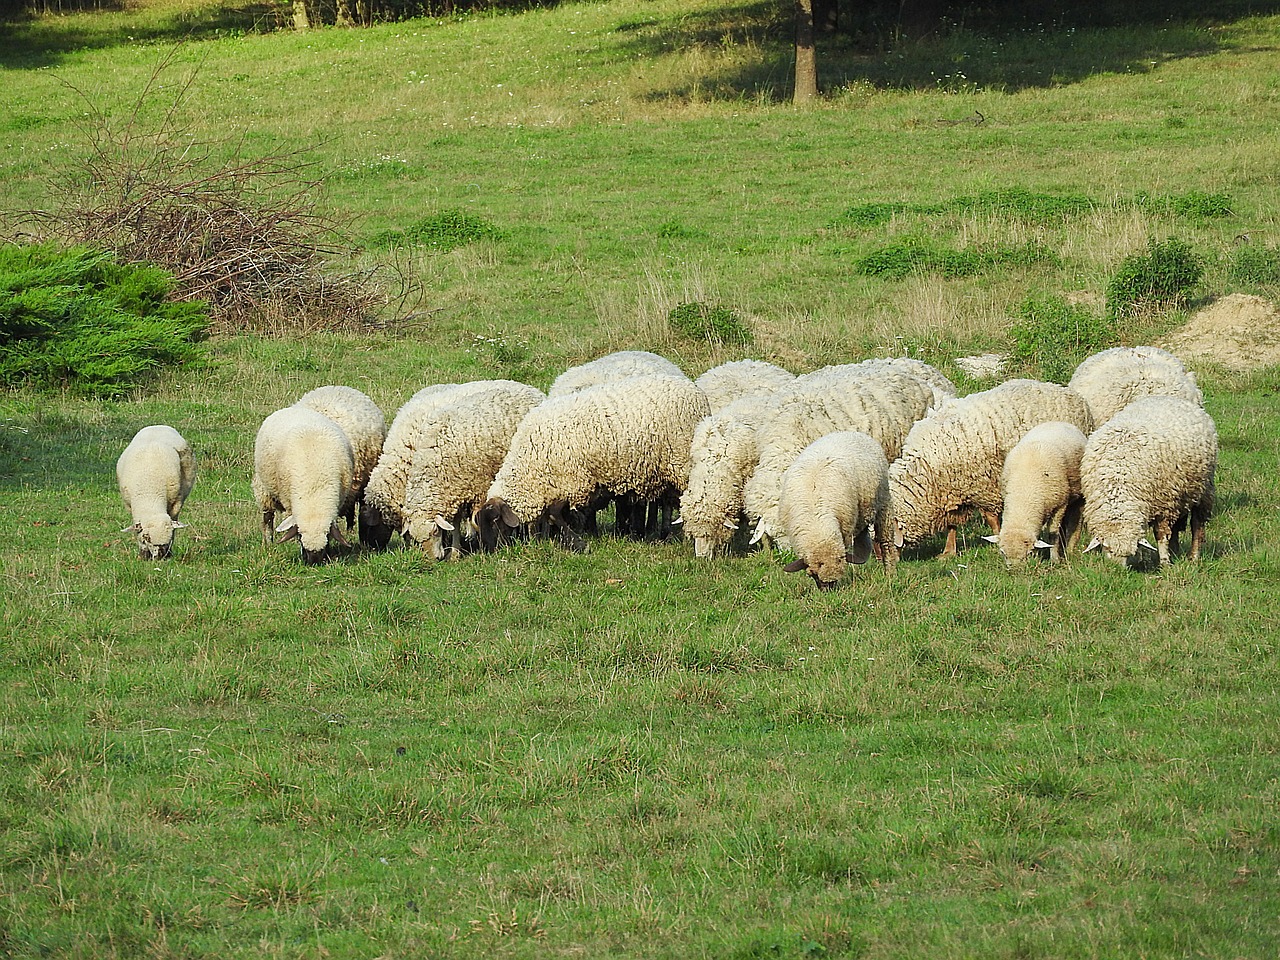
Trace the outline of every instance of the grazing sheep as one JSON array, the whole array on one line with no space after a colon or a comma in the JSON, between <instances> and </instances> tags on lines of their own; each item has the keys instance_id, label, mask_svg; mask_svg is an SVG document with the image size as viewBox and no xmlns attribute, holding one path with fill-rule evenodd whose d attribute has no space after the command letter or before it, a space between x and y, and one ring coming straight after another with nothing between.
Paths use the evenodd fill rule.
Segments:
<instances>
[{"instance_id":1,"label":"grazing sheep","mask_svg":"<svg viewBox=\"0 0 1280 960\"><path fill-rule=\"evenodd\" d=\"M1022 564L1035 547L1048 547L1051 561L1059 561L1078 539L1081 507L1080 464L1087 437L1076 425L1059 421L1051 421L1034 426L1011 450L1005 460L1000 483L1003 505L999 535L986 538L997 544L1010 568ZM1040 532L1046 528L1051 535L1047 542L1040 540Z\"/></svg>"},{"instance_id":2,"label":"grazing sheep","mask_svg":"<svg viewBox=\"0 0 1280 960\"><path fill-rule=\"evenodd\" d=\"M448 554L442 533L450 533L452 557L461 555L463 526L469 526L473 510L481 505L508 451L512 437L528 412L547 398L538 388L512 382L467 394L438 409L422 425L416 439L404 497L402 535L407 543L420 543L435 559L444 559Z\"/></svg>"},{"instance_id":3,"label":"grazing sheep","mask_svg":"<svg viewBox=\"0 0 1280 960\"><path fill-rule=\"evenodd\" d=\"M349 439L341 427L323 414L305 407L292 406L272 413L263 421L255 440L252 488L261 511L264 543L271 543L274 532L284 533L284 540L300 539L303 562L313 565L324 561L330 540L346 545L336 523L354 498L354 456ZM276 528L275 515L278 510L287 514L286 519Z\"/></svg>"},{"instance_id":4,"label":"grazing sheep","mask_svg":"<svg viewBox=\"0 0 1280 960\"><path fill-rule=\"evenodd\" d=\"M558 397L600 384L613 382L626 377L647 374L666 375L685 378L686 374L673 362L657 354L647 351L630 350L614 352L566 369L553 382L547 392L549 398Z\"/></svg>"},{"instance_id":5,"label":"grazing sheep","mask_svg":"<svg viewBox=\"0 0 1280 960\"><path fill-rule=\"evenodd\" d=\"M808 571L820 589L833 589L844 576L847 563L864 564L873 552L873 527L887 573L892 573L895 554L887 542L889 498L888 462L881 444L867 434L854 431L840 431L823 436L805 448L783 474L780 493L779 520L787 541L798 558L785 568L787 572Z\"/></svg>"},{"instance_id":6,"label":"grazing sheep","mask_svg":"<svg viewBox=\"0 0 1280 960\"><path fill-rule=\"evenodd\" d=\"M382 411L370 397L355 388L339 385L326 385L312 390L302 396L294 405L315 410L337 423L345 432L351 444L354 457L353 483L356 494L345 516L348 530L355 524L355 509L361 501L370 476L379 459L387 432L386 420Z\"/></svg>"},{"instance_id":7,"label":"grazing sheep","mask_svg":"<svg viewBox=\"0 0 1280 960\"><path fill-rule=\"evenodd\" d=\"M782 474L808 444L827 433L852 429L869 434L880 443L889 461L897 457L912 425L930 409L934 391L925 381L898 371L854 364L824 369L798 378L796 384L782 395L757 434L759 461L743 490L744 511L748 518L759 518L754 538L775 537L779 530L777 509Z\"/></svg>"},{"instance_id":8,"label":"grazing sheep","mask_svg":"<svg viewBox=\"0 0 1280 960\"><path fill-rule=\"evenodd\" d=\"M569 512L593 507L602 495L638 502L669 502L683 491L688 481L690 446L694 427L711 412L705 395L686 376L640 375L602 384L558 397L550 397L528 413L516 431L505 459L475 520L487 549L496 542L500 524L512 529L531 524L550 525L569 543L580 547Z\"/></svg>"},{"instance_id":9,"label":"grazing sheep","mask_svg":"<svg viewBox=\"0 0 1280 960\"><path fill-rule=\"evenodd\" d=\"M482 392L495 388L526 389L526 385L510 380L483 380L464 383L452 383L432 385L417 391L398 410L388 430L378 462L371 472L360 509L360 541L366 545L378 549L385 549L394 533L403 529L406 488L419 436L436 411L471 394Z\"/></svg>"},{"instance_id":10,"label":"grazing sheep","mask_svg":"<svg viewBox=\"0 0 1280 960\"><path fill-rule=\"evenodd\" d=\"M1051 383L1021 379L1008 381L990 389L951 400L913 426L903 445L901 456L890 466L890 485L895 547L901 548L946 528L948 540L942 556L955 555L955 528L975 509L979 510L998 533L1002 502L1000 479L1007 453L1037 424L1049 421L1065 421L1088 433L1091 428L1091 416L1083 398L1070 389Z\"/></svg>"},{"instance_id":11,"label":"grazing sheep","mask_svg":"<svg viewBox=\"0 0 1280 960\"><path fill-rule=\"evenodd\" d=\"M1135 399L1145 396L1160 395L1178 396L1202 406L1203 398L1194 377L1174 354L1154 346L1113 347L1091 355L1079 364L1068 385L1083 397L1090 408L1096 429Z\"/></svg>"},{"instance_id":12,"label":"grazing sheep","mask_svg":"<svg viewBox=\"0 0 1280 960\"><path fill-rule=\"evenodd\" d=\"M1214 503L1218 440L1214 422L1198 403L1181 397L1153 396L1135 400L1089 435L1081 462L1081 489L1085 498L1084 519L1094 540L1088 549L1102 548L1107 556L1127 564L1135 555L1149 525L1155 530L1160 566L1169 565L1178 530L1189 522L1191 538L1190 559L1198 558L1204 538L1204 528Z\"/></svg>"},{"instance_id":13,"label":"grazing sheep","mask_svg":"<svg viewBox=\"0 0 1280 960\"><path fill-rule=\"evenodd\" d=\"M744 359L724 363L711 368L695 379L695 383L707 395L713 415L741 397L772 394L784 389L796 379L795 375L777 365L753 359Z\"/></svg>"},{"instance_id":14,"label":"grazing sheep","mask_svg":"<svg viewBox=\"0 0 1280 960\"><path fill-rule=\"evenodd\" d=\"M680 521L685 537L693 540L695 557L710 558L726 554L735 536L744 523L743 490L759 462L757 432L777 404L779 395L744 395L698 423L691 442L689 480L680 500Z\"/></svg>"},{"instance_id":15,"label":"grazing sheep","mask_svg":"<svg viewBox=\"0 0 1280 960\"><path fill-rule=\"evenodd\" d=\"M177 518L194 483L196 466L190 445L173 427L153 424L138 431L117 460L116 471L120 495L134 522L120 532L136 533L140 559L164 559L171 555L174 530L185 527Z\"/></svg>"},{"instance_id":16,"label":"grazing sheep","mask_svg":"<svg viewBox=\"0 0 1280 960\"><path fill-rule=\"evenodd\" d=\"M937 408L946 400L956 397L958 392L953 382L934 367L916 358L903 357L872 358L854 363L821 368L801 378L818 378L834 372L844 375L851 374L872 374L886 371L895 371L909 375L925 382L930 388L933 394L932 408Z\"/></svg>"}]
</instances>

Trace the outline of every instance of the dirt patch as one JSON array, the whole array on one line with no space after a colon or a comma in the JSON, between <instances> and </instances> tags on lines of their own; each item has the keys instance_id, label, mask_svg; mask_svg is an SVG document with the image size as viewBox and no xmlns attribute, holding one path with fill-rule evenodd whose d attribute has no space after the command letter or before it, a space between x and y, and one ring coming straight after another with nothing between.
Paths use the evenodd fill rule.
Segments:
<instances>
[{"instance_id":1,"label":"dirt patch","mask_svg":"<svg viewBox=\"0 0 1280 960\"><path fill-rule=\"evenodd\" d=\"M1198 360L1214 362L1230 370L1245 371L1280 364L1280 310L1270 301L1260 297L1244 294L1230 294L1214 301L1193 315L1185 325L1172 333L1160 344L1188 363Z\"/></svg>"}]
</instances>

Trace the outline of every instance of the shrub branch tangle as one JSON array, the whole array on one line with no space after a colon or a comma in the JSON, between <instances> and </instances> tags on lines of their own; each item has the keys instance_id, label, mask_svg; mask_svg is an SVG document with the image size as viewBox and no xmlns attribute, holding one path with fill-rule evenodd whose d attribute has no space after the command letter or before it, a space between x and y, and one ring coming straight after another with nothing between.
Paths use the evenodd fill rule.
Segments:
<instances>
[{"instance_id":1,"label":"shrub branch tangle","mask_svg":"<svg viewBox=\"0 0 1280 960\"><path fill-rule=\"evenodd\" d=\"M171 53L160 63L123 123L116 125L79 90L89 109L84 131L91 147L86 158L69 170L57 173L52 196L63 198L53 209L22 213L43 240L112 250L122 262L150 262L166 268L175 278L174 298L208 302L214 333L232 333L252 329L275 334L354 328L371 324L371 314L382 300L370 274L332 275L325 266L341 248L339 225L316 212L314 197L322 182L307 176L309 166L298 153L247 158L237 145L225 161L214 160L214 149L226 145L195 140L182 129L176 116L194 81L195 73L185 79L158 125L148 127L141 113L175 54Z\"/></svg>"}]
</instances>

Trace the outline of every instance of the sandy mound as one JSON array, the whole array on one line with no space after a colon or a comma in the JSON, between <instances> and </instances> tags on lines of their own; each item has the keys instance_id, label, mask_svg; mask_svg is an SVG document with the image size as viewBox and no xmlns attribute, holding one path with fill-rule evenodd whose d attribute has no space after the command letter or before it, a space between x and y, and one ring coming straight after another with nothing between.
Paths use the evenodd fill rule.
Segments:
<instances>
[{"instance_id":1,"label":"sandy mound","mask_svg":"<svg viewBox=\"0 0 1280 960\"><path fill-rule=\"evenodd\" d=\"M1200 360L1215 362L1230 370L1244 371L1280 364L1280 312L1273 303L1260 297L1244 294L1230 294L1214 301L1191 317L1185 325L1171 334L1160 344L1188 363Z\"/></svg>"}]
</instances>

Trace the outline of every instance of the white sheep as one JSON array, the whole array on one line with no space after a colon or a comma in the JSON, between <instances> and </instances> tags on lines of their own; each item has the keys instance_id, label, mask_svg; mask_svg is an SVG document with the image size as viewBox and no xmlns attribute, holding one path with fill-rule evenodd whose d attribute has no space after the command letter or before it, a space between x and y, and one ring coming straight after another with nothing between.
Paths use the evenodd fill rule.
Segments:
<instances>
[{"instance_id":1,"label":"white sheep","mask_svg":"<svg viewBox=\"0 0 1280 960\"><path fill-rule=\"evenodd\" d=\"M706 397L687 376L641 375L602 384L558 397L551 397L530 411L521 423L476 519L485 547L496 542L499 523L509 528L548 523L569 543L579 546L570 512L593 508L603 495L635 502L665 502L678 497L688 483L690 443L696 424L710 413Z\"/></svg>"},{"instance_id":2,"label":"white sheep","mask_svg":"<svg viewBox=\"0 0 1280 960\"><path fill-rule=\"evenodd\" d=\"M796 384L778 398L778 403L757 433L758 463L743 490L744 512L749 520L758 518L754 539L777 538L780 530L777 511L782 474L803 448L820 436L836 431L855 430L869 434L880 443L888 460L896 459L913 424L929 411L934 395L931 386L923 380L896 370L854 364L820 370L798 378Z\"/></svg>"},{"instance_id":3,"label":"white sheep","mask_svg":"<svg viewBox=\"0 0 1280 960\"><path fill-rule=\"evenodd\" d=\"M1135 399L1145 396L1160 395L1178 396L1202 406L1203 398L1193 375L1173 353L1155 346L1113 347L1089 356L1078 365L1068 385L1083 397L1090 407L1096 429Z\"/></svg>"},{"instance_id":4,"label":"white sheep","mask_svg":"<svg viewBox=\"0 0 1280 960\"><path fill-rule=\"evenodd\" d=\"M1001 475L1000 488L1003 501L999 534L985 538L997 544L1010 568L1021 564L1035 548L1048 548L1051 561L1058 561L1074 546L1078 537L1081 508L1080 464L1086 441L1086 435L1074 424L1052 420L1035 426L1007 454ZM1040 539L1042 529L1051 534L1048 542Z\"/></svg>"},{"instance_id":5,"label":"white sheep","mask_svg":"<svg viewBox=\"0 0 1280 960\"><path fill-rule=\"evenodd\" d=\"M743 511L743 490L759 462L757 432L778 402L779 394L743 396L705 418L696 426L691 443L689 480L680 500L680 521L685 537L693 540L695 557L708 558L725 554L739 529L746 521Z\"/></svg>"},{"instance_id":6,"label":"white sheep","mask_svg":"<svg viewBox=\"0 0 1280 960\"><path fill-rule=\"evenodd\" d=\"M284 541L300 539L303 562L314 565L324 559L331 540L347 545L336 523L354 498L354 456L349 439L341 427L323 414L305 407L293 406L274 412L263 421L255 439L252 489L262 513L263 542L270 543L275 532L284 533ZM274 523L277 510L288 515L278 527Z\"/></svg>"},{"instance_id":7,"label":"white sheep","mask_svg":"<svg viewBox=\"0 0 1280 960\"><path fill-rule=\"evenodd\" d=\"M464 527L469 526L473 510L482 504L521 421L531 409L547 398L535 387L511 382L461 396L436 410L418 431L404 497L402 536L407 543L418 543L437 560L448 556L443 534L449 532L454 558L460 555Z\"/></svg>"},{"instance_id":8,"label":"white sheep","mask_svg":"<svg viewBox=\"0 0 1280 960\"><path fill-rule=\"evenodd\" d=\"M709 369L695 379L695 383L707 396L713 414L742 397L772 394L784 389L796 379L795 375L772 363L751 359L743 359L724 363Z\"/></svg>"},{"instance_id":9,"label":"white sheep","mask_svg":"<svg viewBox=\"0 0 1280 960\"><path fill-rule=\"evenodd\" d=\"M196 470L191 446L172 426L152 425L138 431L117 460L116 473L121 497L134 522L120 532L136 533L140 558L153 560L167 558L171 555L174 530L186 527L176 520L194 483Z\"/></svg>"},{"instance_id":10,"label":"white sheep","mask_svg":"<svg viewBox=\"0 0 1280 960\"><path fill-rule=\"evenodd\" d=\"M295 406L306 407L317 411L337 423L345 432L351 444L354 457L353 481L355 497L346 516L348 530L354 525L356 507L362 499L370 476L379 459L387 432L387 426L384 413L370 397L355 388L341 385L325 385L309 391L296 401Z\"/></svg>"},{"instance_id":11,"label":"white sheep","mask_svg":"<svg viewBox=\"0 0 1280 960\"><path fill-rule=\"evenodd\" d=\"M853 363L820 368L800 379L815 378L835 373L843 375L876 373L887 370L907 374L925 382L933 392L932 408L937 408L945 401L959 395L953 382L933 366L917 358L905 357L873 358Z\"/></svg>"},{"instance_id":12,"label":"white sheep","mask_svg":"<svg viewBox=\"0 0 1280 960\"><path fill-rule=\"evenodd\" d=\"M1181 397L1151 396L1133 401L1088 437L1081 463L1081 487L1085 499L1084 520L1093 539L1088 550L1102 548L1106 555L1125 564L1133 559L1149 526L1155 530L1160 566L1169 565L1179 529L1189 522L1191 538L1190 559L1198 559L1204 538L1204 528L1214 504L1218 440L1214 422L1199 404Z\"/></svg>"},{"instance_id":13,"label":"white sheep","mask_svg":"<svg viewBox=\"0 0 1280 960\"><path fill-rule=\"evenodd\" d=\"M673 362L655 353L637 350L626 350L614 352L569 368L556 377L546 393L549 398L558 397L600 384L607 383L635 375L652 374L686 377L684 371Z\"/></svg>"},{"instance_id":14,"label":"white sheep","mask_svg":"<svg viewBox=\"0 0 1280 960\"><path fill-rule=\"evenodd\" d=\"M808 571L820 589L833 589L844 576L847 563L863 564L873 552L873 529L887 573L891 573L896 555L886 540L889 507L888 462L881 444L867 434L854 431L828 433L805 448L782 475L779 512L781 528L797 559L785 567L787 572Z\"/></svg>"},{"instance_id":15,"label":"white sheep","mask_svg":"<svg viewBox=\"0 0 1280 960\"><path fill-rule=\"evenodd\" d=\"M998 534L1002 503L1000 480L1006 456L1034 425L1049 421L1065 421L1088 433L1091 428L1091 416L1083 397L1064 386L1020 378L1006 382L988 390L949 400L928 416L916 423L906 438L899 458L890 465L890 485L895 547L916 542L945 528L947 535L944 557L956 554L955 528L975 509L980 511Z\"/></svg>"},{"instance_id":16,"label":"white sheep","mask_svg":"<svg viewBox=\"0 0 1280 960\"><path fill-rule=\"evenodd\" d=\"M399 408L388 430L378 462L371 472L360 509L360 539L363 544L378 549L386 548L393 534L403 529L405 494L414 454L420 434L438 410L468 395L502 387L524 389L527 385L509 380L481 380L464 383L435 384L420 389Z\"/></svg>"}]
</instances>

